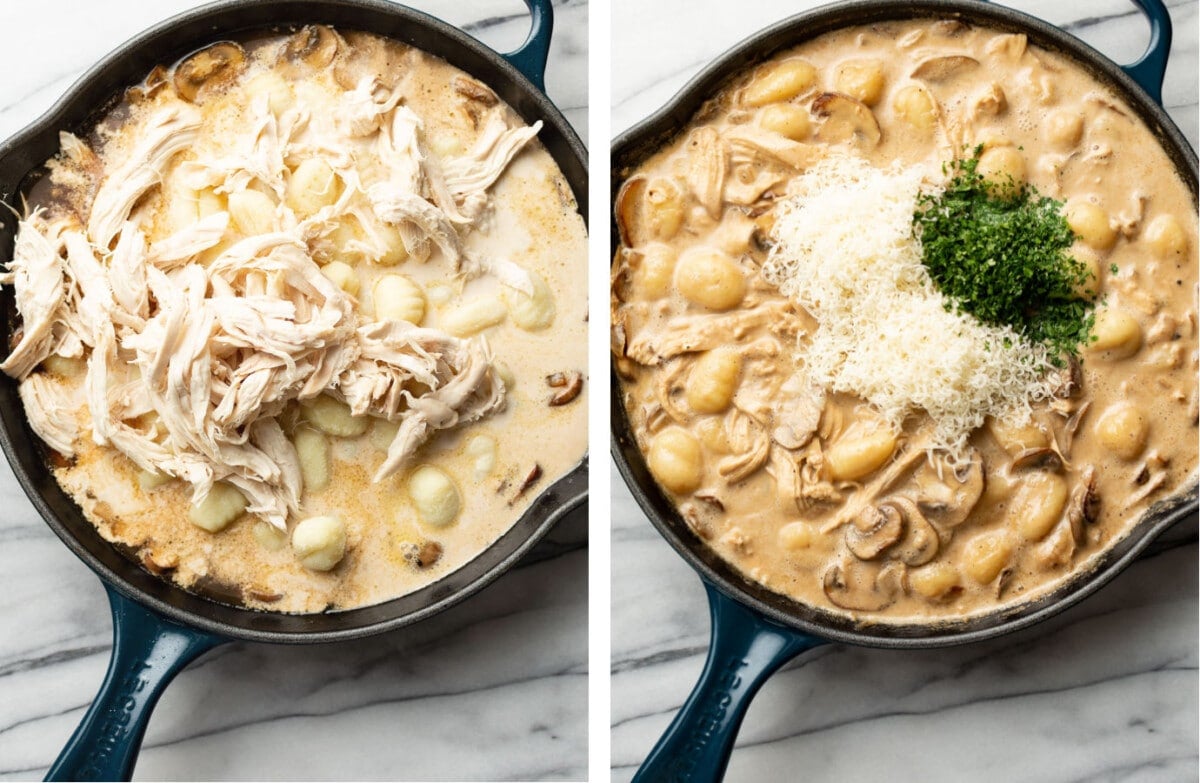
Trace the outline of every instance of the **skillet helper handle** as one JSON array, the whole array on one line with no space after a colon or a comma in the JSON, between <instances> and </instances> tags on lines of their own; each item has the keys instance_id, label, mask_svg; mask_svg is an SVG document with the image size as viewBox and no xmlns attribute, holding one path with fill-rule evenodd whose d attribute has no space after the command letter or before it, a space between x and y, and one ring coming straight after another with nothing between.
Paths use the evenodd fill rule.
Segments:
<instances>
[{"instance_id":1,"label":"skillet helper handle","mask_svg":"<svg viewBox=\"0 0 1200 783\"><path fill-rule=\"evenodd\" d=\"M673 721L633 778L634 783L698 783L722 780L739 729L749 704L765 680L785 663L801 653L826 642L822 639L797 632L771 622L733 600L705 581L710 607L712 638L706 663L697 685Z\"/></svg>"},{"instance_id":2,"label":"skillet helper handle","mask_svg":"<svg viewBox=\"0 0 1200 783\"><path fill-rule=\"evenodd\" d=\"M112 610L114 633L112 655L106 676L97 696L64 749L47 774L46 781L66 780L89 781L130 780L151 713L163 690L181 669L200 655L228 639L181 626L127 598L105 584Z\"/></svg>"},{"instance_id":3,"label":"skillet helper handle","mask_svg":"<svg viewBox=\"0 0 1200 783\"><path fill-rule=\"evenodd\" d=\"M1133 0L1147 18L1150 25L1150 39L1147 49L1137 61L1121 67L1155 102L1162 106L1162 90L1173 33L1173 28L1168 9L1162 0Z\"/></svg>"},{"instance_id":4,"label":"skillet helper handle","mask_svg":"<svg viewBox=\"0 0 1200 783\"><path fill-rule=\"evenodd\" d=\"M502 56L540 90L545 93L544 77L548 59L553 28L553 11L551 0L523 0L531 12L531 29L529 35L519 48Z\"/></svg>"}]
</instances>

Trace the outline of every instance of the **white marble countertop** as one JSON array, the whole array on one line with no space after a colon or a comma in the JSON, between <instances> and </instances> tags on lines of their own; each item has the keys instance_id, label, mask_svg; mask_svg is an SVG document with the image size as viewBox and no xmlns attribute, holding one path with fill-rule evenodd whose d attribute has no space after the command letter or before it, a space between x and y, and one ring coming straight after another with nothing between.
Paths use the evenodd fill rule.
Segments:
<instances>
[{"instance_id":1,"label":"white marble countertop","mask_svg":"<svg viewBox=\"0 0 1200 783\"><path fill-rule=\"evenodd\" d=\"M1140 560L1097 595L1045 624L986 643L942 650L899 652L829 645L802 656L765 683L743 724L727 775L727 781L1004 781L1197 781L1197 551L1195 520L1164 535L1157 552ZM612 779L627 781L683 702L701 670L708 641L708 610L699 580L650 525L612 469ZM619 0L613 5L613 62L622 65L612 75L613 132L617 134L664 104L693 74L721 52L762 27L819 3L793 0L728 3L691 0ZM1142 51L1147 29L1128 0L1005 0L1009 4L1063 26L1119 62L1131 61ZM1168 2L1176 29L1164 95L1166 106L1193 146L1197 144L1197 2Z\"/></svg>"},{"instance_id":2,"label":"white marble countertop","mask_svg":"<svg viewBox=\"0 0 1200 783\"><path fill-rule=\"evenodd\" d=\"M500 780L583 779L587 769L587 514L577 512L557 527L519 566L464 604L412 627L352 643L306 647L229 644L209 653L179 675L153 713L135 779L447 779ZM104 676L111 642L109 610L99 582L44 525L5 465L0 471L0 566L5 590L0 591L0 779L40 779L74 729ZM110 0L94 3L48 0L0 3L0 27L6 34L0 60L0 140L41 115L89 65L135 33L176 12L201 4L192 0ZM556 26L547 78L549 93L584 137L587 106L587 3L581 0L556 4ZM528 32L528 15L521 0L415 0L409 3L464 28L498 50L515 49Z\"/></svg>"}]
</instances>

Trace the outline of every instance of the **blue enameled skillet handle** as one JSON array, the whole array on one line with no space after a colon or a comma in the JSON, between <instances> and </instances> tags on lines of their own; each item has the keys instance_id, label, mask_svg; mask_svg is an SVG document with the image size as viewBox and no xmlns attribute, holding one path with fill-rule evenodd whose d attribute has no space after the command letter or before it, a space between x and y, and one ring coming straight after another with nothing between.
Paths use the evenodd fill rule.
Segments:
<instances>
[{"instance_id":1,"label":"blue enameled skillet handle","mask_svg":"<svg viewBox=\"0 0 1200 783\"><path fill-rule=\"evenodd\" d=\"M105 584L110 599L114 630L114 642L108 671L98 694L76 730L47 774L46 780L105 781L130 780L151 713L163 690L180 670L203 653L228 639L181 626L123 596Z\"/></svg>"},{"instance_id":2,"label":"blue enameled skillet handle","mask_svg":"<svg viewBox=\"0 0 1200 783\"><path fill-rule=\"evenodd\" d=\"M751 701L765 680L785 663L804 651L825 643L823 639L798 632L775 624L730 598L705 581L710 608L712 638L705 665L697 685L673 721L633 778L634 783L659 783L663 781L697 783L722 780L740 726Z\"/></svg>"},{"instance_id":3,"label":"blue enameled skillet handle","mask_svg":"<svg viewBox=\"0 0 1200 783\"><path fill-rule=\"evenodd\" d=\"M1151 28L1150 39L1147 49L1138 60L1121 68L1158 104L1162 105L1162 89L1172 38L1173 30L1169 12L1163 0L1134 0L1147 18Z\"/></svg>"},{"instance_id":4,"label":"blue enameled skillet handle","mask_svg":"<svg viewBox=\"0 0 1200 783\"><path fill-rule=\"evenodd\" d=\"M502 56L540 90L545 93L544 77L549 54L551 36L553 29L553 12L551 0L523 0L531 12L531 30L524 43L517 49Z\"/></svg>"}]
</instances>

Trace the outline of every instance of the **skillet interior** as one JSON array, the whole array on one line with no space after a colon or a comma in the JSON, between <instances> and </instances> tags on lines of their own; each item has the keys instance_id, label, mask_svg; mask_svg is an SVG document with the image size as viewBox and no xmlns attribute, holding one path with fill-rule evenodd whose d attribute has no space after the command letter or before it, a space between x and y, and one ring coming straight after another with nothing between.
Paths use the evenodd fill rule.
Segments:
<instances>
[{"instance_id":1,"label":"skillet interior","mask_svg":"<svg viewBox=\"0 0 1200 783\"><path fill-rule=\"evenodd\" d=\"M636 444L622 403L621 388L614 368L611 372L612 455L631 492L660 533L693 568L725 594L785 626L841 642L891 648L931 647L978 641L1033 624L1078 602L1104 585L1138 555L1158 534L1179 520L1197 514L1197 487L1195 483L1153 507L1130 533L1104 553L1090 569L1076 573L1042 598L969 620L926 625L867 624L799 603L748 579L708 548L692 531L654 481ZM1197 201L1197 162L1195 152L1159 105L1150 100L1126 73L1086 44L1045 22L1009 9L985 4L934 0L876 0L841 4L798 15L766 29L736 45L691 80L664 108L617 138L612 149L612 193L645 160L686 126L710 95L714 95L728 79L781 51L835 29L890 20L920 18L954 18L1004 31L1026 33L1033 44L1070 56L1093 76L1121 93L1159 139ZM610 227L612 248L620 244L614 219Z\"/></svg>"},{"instance_id":2,"label":"skillet interior","mask_svg":"<svg viewBox=\"0 0 1200 783\"><path fill-rule=\"evenodd\" d=\"M586 149L556 107L503 58L460 30L414 10L378 0L284 0L278 3L230 0L179 15L139 35L99 62L42 118L0 147L0 203L16 205L44 162L57 152L59 130L86 131L118 98L124 88L141 80L156 64L169 63L214 41L243 36L257 30L286 31L312 22L367 31L408 43L438 56L485 82L527 122L545 121L539 137L567 178L586 221L587 209ZM250 640L287 643L322 642L360 637L415 622L452 605L485 586L520 559L560 518L587 498L587 457L544 491L510 529L479 556L451 574L415 592L381 604L343 612L302 616L261 612L208 600L149 574L99 535L48 470L42 445L27 425L14 379L0 375L0 443L22 487L48 525L90 567L122 593L179 622L221 635ZM11 287L0 290L0 337L8 343L16 316ZM11 259L16 221L0 221L0 264Z\"/></svg>"}]
</instances>

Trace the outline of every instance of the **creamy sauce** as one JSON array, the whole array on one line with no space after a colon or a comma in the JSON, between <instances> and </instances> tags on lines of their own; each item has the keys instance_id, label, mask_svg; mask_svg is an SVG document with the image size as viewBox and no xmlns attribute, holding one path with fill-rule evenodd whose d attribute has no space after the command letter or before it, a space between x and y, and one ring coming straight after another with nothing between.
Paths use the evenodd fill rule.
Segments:
<instances>
[{"instance_id":1,"label":"creamy sauce","mask_svg":"<svg viewBox=\"0 0 1200 783\"><path fill-rule=\"evenodd\" d=\"M329 437L330 479L327 488L302 492L300 513L288 517L289 532L299 519L332 514L346 525L346 555L334 569L322 573L302 566L285 536L247 512L219 533L211 533L188 522L191 488L178 479L148 491L139 484L139 468L114 449L93 445L87 408L78 409L74 459L54 459L55 475L106 539L131 546L148 569L191 589L214 586L247 606L274 611L313 612L369 605L404 595L443 577L472 560L509 529L541 491L580 463L586 449L586 388L568 403L552 407L547 402L557 391L546 380L555 373L586 373L586 231L566 180L536 138L519 152L488 192L488 209L462 242L466 255L478 259L506 259L543 278L553 298L554 317L547 329L523 330L509 317L467 339L487 341L506 388L505 406L478 421L437 432L400 471L374 483L396 425L378 420L357 437ZM519 128L522 120L488 90L445 62L410 47L370 35L319 28L320 37L307 28L292 37L279 36L246 43L246 67L235 80L200 94L204 123L200 141L174 159L172 173L135 206L133 219L140 221L151 245L180 228L175 187L181 163L229 153L246 130L249 102L266 95L273 111L297 106L309 112L313 129L340 122L338 101L370 73L386 74L402 96L402 104L424 121L423 140L432 158L442 163L469 150L494 114ZM439 250L423 263L413 257L394 265L376 264L319 238L309 247L320 264L336 259L349 263L358 279L357 309L368 316L375 311L374 283L386 274L404 274L421 288L427 301L423 327L440 330L461 303L480 298L505 301L497 278L486 274L464 281ZM88 140L107 173L129 153L140 121L173 95L158 72L128 95ZM412 471L428 464L442 469L456 485L462 508L449 524L432 524L419 513L408 487ZM48 205L51 215L76 213L84 224L97 181L70 162L57 165ZM69 395L79 395L83 379L67 362L46 375ZM468 445L482 435L495 444L492 465ZM369 160L355 160L365 187L383 171ZM299 133L288 153L292 171L304 156L305 132ZM289 436L300 425L292 404L278 418ZM216 252L239 238L231 227ZM522 488L536 465L541 474ZM334 54L319 49L337 39ZM297 57L285 56L289 46L302 51Z\"/></svg>"},{"instance_id":2,"label":"creamy sauce","mask_svg":"<svg viewBox=\"0 0 1200 783\"><path fill-rule=\"evenodd\" d=\"M627 415L651 470L690 526L714 551L753 580L804 603L866 622L920 623L982 615L1045 594L1125 536L1150 506L1195 481L1197 458L1196 200L1154 137L1114 93L1063 56L1028 46L1024 37L946 22L894 22L825 34L731 80L673 140L631 172L616 202L622 239L613 267L614 350ZM970 435L965 460L925 450L932 422L918 411L897 429L861 398L787 383L804 374L805 352L819 323L764 280L759 272L775 242L776 205L799 175L830 155L859 155L879 169L918 166L934 171L978 146L1004 173L1014 171L1044 194L1063 200L1078 241L1072 252L1096 271L1100 342L1083 350L1077 389L1064 384L1056 398L1035 404L1031 419L989 420ZM696 272L697 247L724 260ZM873 215L846 214L866 234Z\"/></svg>"}]
</instances>

